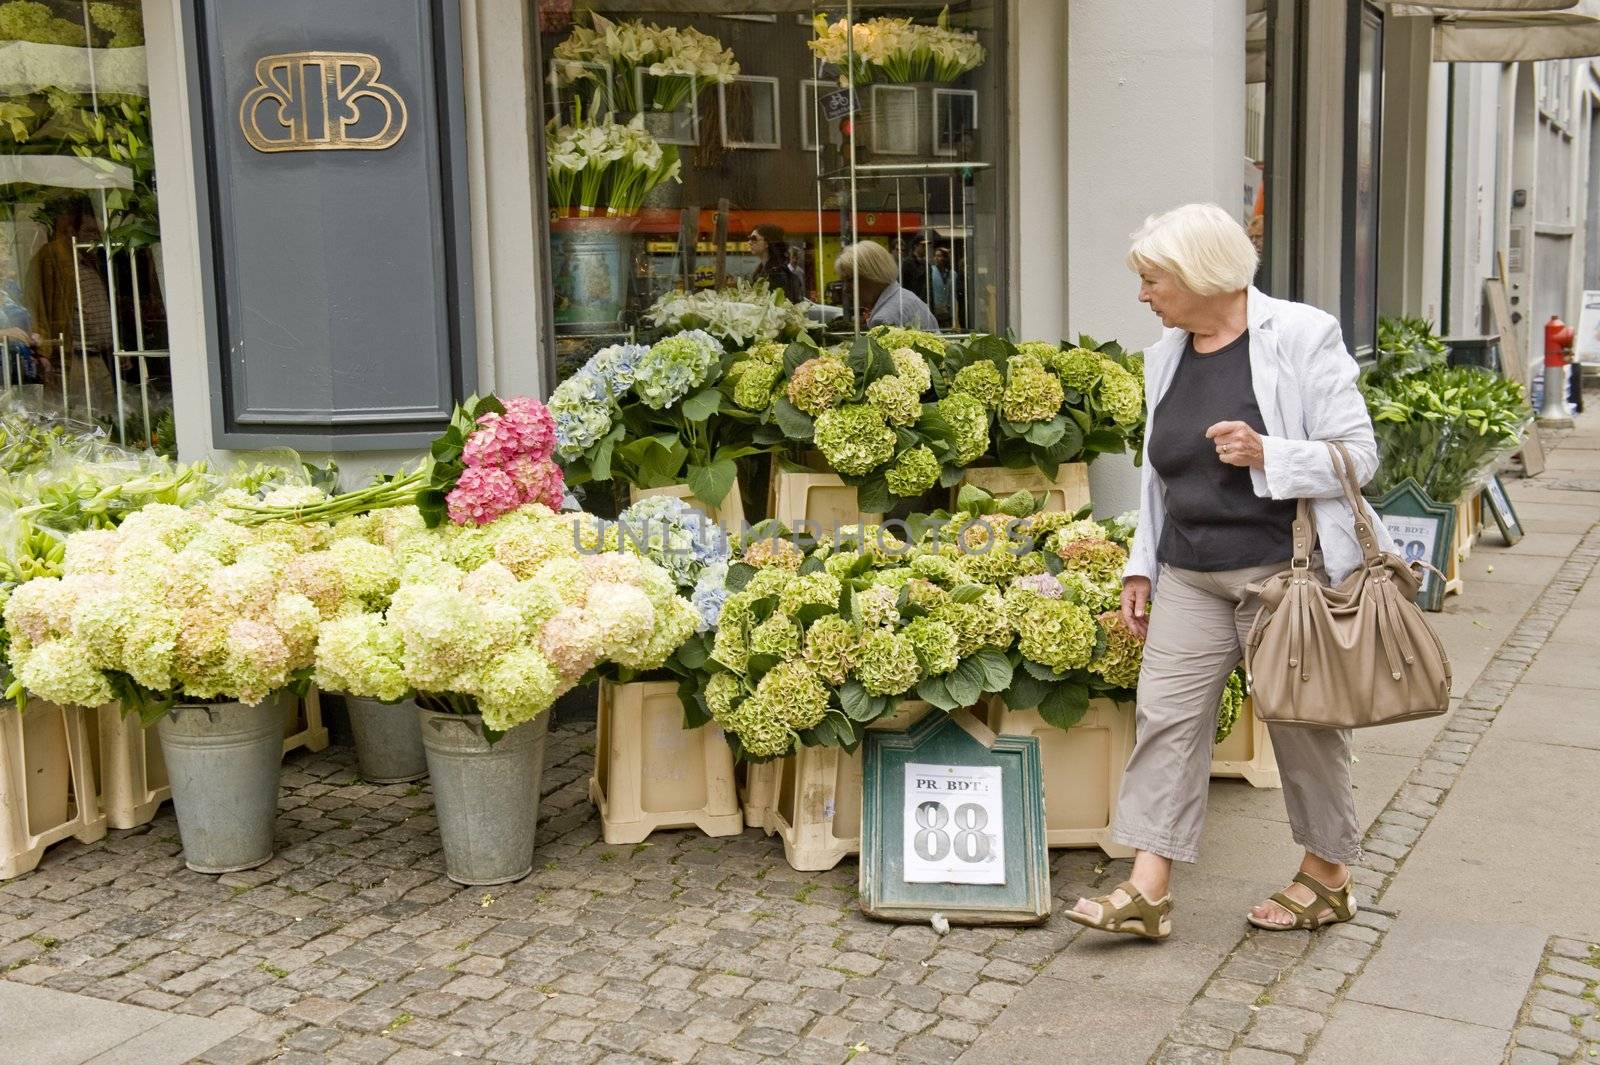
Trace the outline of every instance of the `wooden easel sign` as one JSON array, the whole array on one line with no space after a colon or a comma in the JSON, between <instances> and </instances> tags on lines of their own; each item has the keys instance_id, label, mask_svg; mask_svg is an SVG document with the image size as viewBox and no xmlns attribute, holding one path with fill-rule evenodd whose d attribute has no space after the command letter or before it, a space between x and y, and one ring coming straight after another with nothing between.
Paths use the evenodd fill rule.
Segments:
<instances>
[{"instance_id":1,"label":"wooden easel sign","mask_svg":"<svg viewBox=\"0 0 1600 1065\"><path fill-rule=\"evenodd\" d=\"M1498 474L1493 474L1482 490L1482 505L1489 510L1503 538L1508 546L1514 545L1522 539L1524 533L1517 515Z\"/></svg>"},{"instance_id":2,"label":"wooden easel sign","mask_svg":"<svg viewBox=\"0 0 1600 1065\"><path fill-rule=\"evenodd\" d=\"M1398 552L1407 563L1426 562L1435 568L1426 572L1415 601L1423 610L1441 611L1446 592L1445 582L1438 574L1449 570L1450 556L1454 548L1455 507L1437 503L1428 496L1414 479L1408 477L1375 502L1374 507L1396 544Z\"/></svg>"},{"instance_id":3,"label":"wooden easel sign","mask_svg":"<svg viewBox=\"0 0 1600 1065\"><path fill-rule=\"evenodd\" d=\"M859 882L862 909L870 916L890 921L925 922L938 913L952 924L1036 924L1048 918L1051 904L1039 746L1036 737L997 736L964 708L947 714L930 714L907 732L867 731L864 742L862 823Z\"/></svg>"}]
</instances>

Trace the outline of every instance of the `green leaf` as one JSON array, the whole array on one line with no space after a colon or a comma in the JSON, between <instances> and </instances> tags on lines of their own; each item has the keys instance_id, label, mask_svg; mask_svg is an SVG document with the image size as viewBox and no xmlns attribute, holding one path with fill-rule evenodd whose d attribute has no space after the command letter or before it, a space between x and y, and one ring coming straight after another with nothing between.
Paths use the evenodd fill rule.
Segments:
<instances>
[{"instance_id":1,"label":"green leaf","mask_svg":"<svg viewBox=\"0 0 1600 1065\"><path fill-rule=\"evenodd\" d=\"M1002 696L1007 707L1014 710L1035 709L1055 688L1054 682L1040 680L1030 675L1025 671L1015 671L1012 684L1006 689Z\"/></svg>"},{"instance_id":2,"label":"green leaf","mask_svg":"<svg viewBox=\"0 0 1600 1065\"><path fill-rule=\"evenodd\" d=\"M974 603L982 599L988 589L988 586L979 584L964 584L955 588L951 593L951 597L954 602L962 604L969 604Z\"/></svg>"},{"instance_id":3,"label":"green leaf","mask_svg":"<svg viewBox=\"0 0 1600 1065\"><path fill-rule=\"evenodd\" d=\"M718 412L721 406L722 394L718 389L708 388L690 397L683 402L680 409L684 418L692 422L703 422Z\"/></svg>"},{"instance_id":4,"label":"green leaf","mask_svg":"<svg viewBox=\"0 0 1600 1065\"><path fill-rule=\"evenodd\" d=\"M965 705L953 698L944 677L927 677L920 682L917 688L918 697L934 706L947 711L956 709Z\"/></svg>"},{"instance_id":5,"label":"green leaf","mask_svg":"<svg viewBox=\"0 0 1600 1065\"><path fill-rule=\"evenodd\" d=\"M724 583L727 590L731 593L743 591L758 571L755 567L742 562L731 562Z\"/></svg>"},{"instance_id":6,"label":"green leaf","mask_svg":"<svg viewBox=\"0 0 1600 1065\"><path fill-rule=\"evenodd\" d=\"M1066 417L1059 414L1049 421L1035 423L1029 426L1023 435L1028 442L1038 447L1048 447L1060 441L1065 433L1068 425Z\"/></svg>"},{"instance_id":7,"label":"green leaf","mask_svg":"<svg viewBox=\"0 0 1600 1065\"><path fill-rule=\"evenodd\" d=\"M778 425L788 439L810 443L814 439L815 424L813 419L791 403L786 397L780 395L774 406L774 414Z\"/></svg>"},{"instance_id":8,"label":"green leaf","mask_svg":"<svg viewBox=\"0 0 1600 1065\"><path fill-rule=\"evenodd\" d=\"M712 716L705 706L698 678L687 678L679 682L679 697L684 710L683 725L686 730L698 728L712 721Z\"/></svg>"},{"instance_id":9,"label":"green leaf","mask_svg":"<svg viewBox=\"0 0 1600 1065\"><path fill-rule=\"evenodd\" d=\"M1046 723L1058 728L1067 729L1081 720L1088 708L1090 699L1087 685L1074 681L1063 681L1038 704L1039 713Z\"/></svg>"},{"instance_id":10,"label":"green leaf","mask_svg":"<svg viewBox=\"0 0 1600 1065\"><path fill-rule=\"evenodd\" d=\"M785 350L783 358L783 374L785 378L792 377L797 368L818 354L816 349L807 345L799 343L791 343Z\"/></svg>"},{"instance_id":11,"label":"green leaf","mask_svg":"<svg viewBox=\"0 0 1600 1065\"><path fill-rule=\"evenodd\" d=\"M687 481L695 497L713 507L721 506L728 495L736 478L737 472L733 461L723 460L704 467L690 465Z\"/></svg>"},{"instance_id":12,"label":"green leaf","mask_svg":"<svg viewBox=\"0 0 1600 1065\"><path fill-rule=\"evenodd\" d=\"M873 720L875 716L872 698L858 681L851 679L838 689L838 697L844 713L853 720L864 722Z\"/></svg>"},{"instance_id":13,"label":"green leaf","mask_svg":"<svg viewBox=\"0 0 1600 1065\"><path fill-rule=\"evenodd\" d=\"M972 706L976 704L983 693L986 674L982 667L972 662L970 658L958 662L957 667L946 676L946 684L952 698L958 699L961 706Z\"/></svg>"},{"instance_id":14,"label":"green leaf","mask_svg":"<svg viewBox=\"0 0 1600 1065\"><path fill-rule=\"evenodd\" d=\"M966 660L974 663L983 671L984 679L982 686L986 693L998 693L1007 689L1012 683L1014 671L1009 658L1002 652L994 648L985 647L978 650Z\"/></svg>"},{"instance_id":15,"label":"green leaf","mask_svg":"<svg viewBox=\"0 0 1600 1065\"><path fill-rule=\"evenodd\" d=\"M1023 658L1022 663L1024 670L1030 675L1039 680L1053 683L1058 682L1062 679L1062 675L1055 672L1051 667L1035 662L1031 659Z\"/></svg>"},{"instance_id":16,"label":"green leaf","mask_svg":"<svg viewBox=\"0 0 1600 1065\"><path fill-rule=\"evenodd\" d=\"M862 513L883 515L893 509L894 502L883 475L874 475L857 487L858 507Z\"/></svg>"}]
</instances>

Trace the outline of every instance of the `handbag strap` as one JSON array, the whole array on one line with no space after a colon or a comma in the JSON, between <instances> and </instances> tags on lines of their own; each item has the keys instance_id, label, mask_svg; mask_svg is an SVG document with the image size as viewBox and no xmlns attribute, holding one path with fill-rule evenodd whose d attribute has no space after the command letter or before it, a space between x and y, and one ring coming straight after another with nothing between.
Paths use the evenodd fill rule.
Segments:
<instances>
[{"instance_id":1,"label":"handbag strap","mask_svg":"<svg viewBox=\"0 0 1600 1065\"><path fill-rule=\"evenodd\" d=\"M1354 476L1354 465L1344 444L1338 441L1326 442L1334 469L1340 481L1345 501L1352 513L1355 534L1367 563L1377 562L1381 556ZM1316 528L1311 513L1311 500L1302 497L1298 502L1296 515L1293 525L1293 564L1296 569L1309 567L1310 555L1317 542Z\"/></svg>"}]
</instances>

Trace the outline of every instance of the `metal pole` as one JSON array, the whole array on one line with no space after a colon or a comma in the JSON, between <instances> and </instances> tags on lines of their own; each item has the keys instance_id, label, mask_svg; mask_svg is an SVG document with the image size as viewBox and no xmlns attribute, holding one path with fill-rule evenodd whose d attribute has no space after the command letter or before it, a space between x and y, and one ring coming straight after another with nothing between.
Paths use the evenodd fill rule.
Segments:
<instances>
[{"instance_id":1,"label":"metal pole","mask_svg":"<svg viewBox=\"0 0 1600 1065\"><path fill-rule=\"evenodd\" d=\"M849 198L851 245L859 241L857 185L857 133L858 123L855 110L851 109L849 148ZM852 104L855 94L853 35L854 22L853 11L853 0L846 0L847 88ZM861 322L860 311L860 288L858 272L852 268L852 307L855 313L852 325L852 336L859 335Z\"/></svg>"}]
</instances>

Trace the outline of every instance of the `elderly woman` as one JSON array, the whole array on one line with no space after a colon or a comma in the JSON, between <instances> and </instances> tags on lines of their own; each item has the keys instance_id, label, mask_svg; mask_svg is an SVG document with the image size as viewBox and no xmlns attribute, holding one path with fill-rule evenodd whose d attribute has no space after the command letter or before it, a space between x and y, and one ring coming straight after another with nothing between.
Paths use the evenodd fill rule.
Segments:
<instances>
[{"instance_id":1,"label":"elderly woman","mask_svg":"<svg viewBox=\"0 0 1600 1065\"><path fill-rule=\"evenodd\" d=\"M1137 697L1137 742L1125 773L1111 836L1136 851L1131 877L1106 896L1081 900L1068 917L1092 928L1162 939L1171 932L1171 862L1198 860L1219 698L1260 605L1250 586L1287 567L1293 553L1292 528L1298 498L1311 498L1324 569L1335 583L1354 571L1362 557L1326 441L1343 442L1363 483L1377 466L1373 430L1337 320L1314 307L1266 296L1251 286L1258 256L1244 228L1219 206L1193 203L1149 219L1134 236L1127 262L1140 276L1139 298L1163 321L1165 334L1146 354L1148 428L1139 521L1123 583L1121 610L1128 627L1147 638ZM1349 731L1270 726L1294 841L1306 851L1292 884L1249 912L1250 923L1271 930L1314 928L1353 917L1348 864L1358 857L1360 832L1351 788Z\"/></svg>"},{"instance_id":2,"label":"elderly woman","mask_svg":"<svg viewBox=\"0 0 1600 1065\"><path fill-rule=\"evenodd\" d=\"M838 277L848 288L853 282L859 290L859 307L870 308L865 317L864 327L869 328L881 325L900 326L937 332L939 327L934 315L924 301L899 283L899 273L894 260L883 246L871 241L862 241L843 248L835 262L835 270Z\"/></svg>"}]
</instances>

